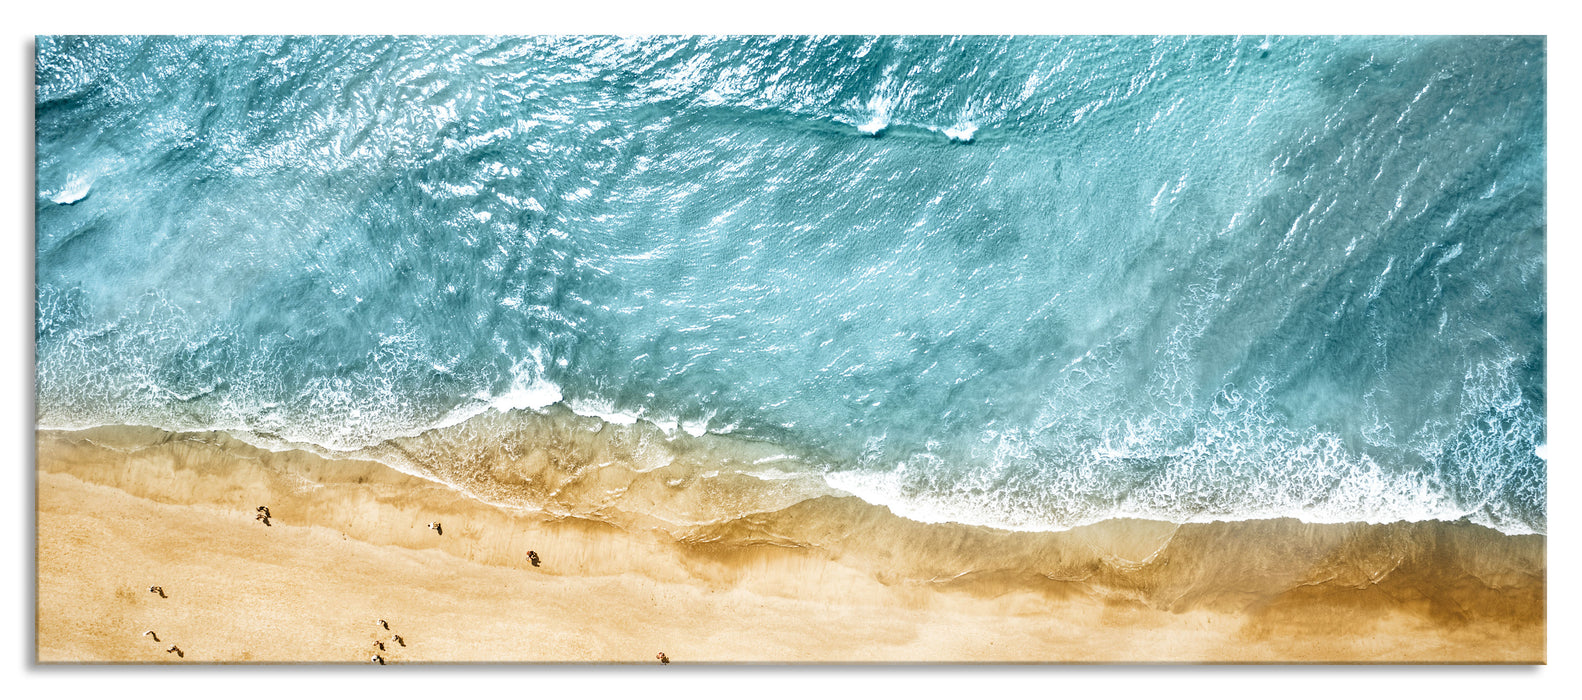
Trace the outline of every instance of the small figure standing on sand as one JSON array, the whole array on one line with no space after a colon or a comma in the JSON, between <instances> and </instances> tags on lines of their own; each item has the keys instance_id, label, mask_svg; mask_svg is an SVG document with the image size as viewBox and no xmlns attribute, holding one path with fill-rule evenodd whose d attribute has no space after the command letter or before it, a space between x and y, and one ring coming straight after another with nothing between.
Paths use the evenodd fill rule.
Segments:
<instances>
[{"instance_id":1,"label":"small figure standing on sand","mask_svg":"<svg viewBox=\"0 0 1582 700\"><path fill-rule=\"evenodd\" d=\"M670 663L668 656L662 651L656 655L656 659L663 665L666 665Z\"/></svg>"},{"instance_id":2,"label":"small figure standing on sand","mask_svg":"<svg viewBox=\"0 0 1582 700\"><path fill-rule=\"evenodd\" d=\"M161 586L150 586L148 590L151 592L156 593L162 598L167 598L167 597Z\"/></svg>"},{"instance_id":3,"label":"small figure standing on sand","mask_svg":"<svg viewBox=\"0 0 1582 700\"><path fill-rule=\"evenodd\" d=\"M173 644L167 649L167 653L173 653L177 654L179 658L184 658L184 654L179 648L179 647Z\"/></svg>"},{"instance_id":4,"label":"small figure standing on sand","mask_svg":"<svg viewBox=\"0 0 1582 700\"><path fill-rule=\"evenodd\" d=\"M402 637L398 634L392 636L392 641L402 646L406 646Z\"/></svg>"},{"instance_id":5,"label":"small figure standing on sand","mask_svg":"<svg viewBox=\"0 0 1582 700\"><path fill-rule=\"evenodd\" d=\"M529 550L526 555L530 562L532 566L536 567L540 567L540 559L536 552Z\"/></svg>"},{"instance_id":6,"label":"small figure standing on sand","mask_svg":"<svg viewBox=\"0 0 1582 700\"><path fill-rule=\"evenodd\" d=\"M269 509L265 506L257 506L257 512L255 519L263 522L267 526L271 526L270 519L271 517Z\"/></svg>"},{"instance_id":7,"label":"small figure standing on sand","mask_svg":"<svg viewBox=\"0 0 1582 700\"><path fill-rule=\"evenodd\" d=\"M440 522L436 521L432 522L428 525L428 528L434 530L437 534L442 535L442 527Z\"/></svg>"},{"instance_id":8,"label":"small figure standing on sand","mask_svg":"<svg viewBox=\"0 0 1582 700\"><path fill-rule=\"evenodd\" d=\"M373 643L376 648L381 651L385 651L386 650L385 646L383 642L376 639Z\"/></svg>"},{"instance_id":9,"label":"small figure standing on sand","mask_svg":"<svg viewBox=\"0 0 1582 700\"><path fill-rule=\"evenodd\" d=\"M385 665L385 661L382 656L376 654L371 657L370 661L378 663L380 665Z\"/></svg>"},{"instance_id":10,"label":"small figure standing on sand","mask_svg":"<svg viewBox=\"0 0 1582 700\"><path fill-rule=\"evenodd\" d=\"M389 629L388 623L383 619L376 620L376 624L380 625L384 629L388 631Z\"/></svg>"},{"instance_id":11,"label":"small figure standing on sand","mask_svg":"<svg viewBox=\"0 0 1582 700\"><path fill-rule=\"evenodd\" d=\"M152 630L148 630L143 633L143 636L147 636L152 637L154 641L158 642L160 641L156 633Z\"/></svg>"}]
</instances>

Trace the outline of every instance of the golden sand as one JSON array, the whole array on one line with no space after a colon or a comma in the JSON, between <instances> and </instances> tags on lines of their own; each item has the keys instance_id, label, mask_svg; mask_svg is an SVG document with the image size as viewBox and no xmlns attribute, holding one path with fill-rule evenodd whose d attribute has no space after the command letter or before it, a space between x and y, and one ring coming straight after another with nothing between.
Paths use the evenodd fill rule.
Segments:
<instances>
[{"instance_id":1,"label":"golden sand","mask_svg":"<svg viewBox=\"0 0 1582 700\"><path fill-rule=\"evenodd\" d=\"M170 434L148 429L104 428L78 432L40 431L37 456L37 659L42 662L208 663L247 662L369 663L376 653L392 664L434 662L653 662L661 650L675 663L1074 662L1180 662L1541 663L1545 661L1545 538L1508 535L1467 523L1309 525L1291 520L1178 525L1116 520L1062 533L1015 533L958 525L921 525L851 498L822 498L730 523L676 532L502 509L372 462L326 460L306 453L261 451L220 434ZM270 526L254 519L258 505L270 507ZM528 549L540 554L542 567L527 562Z\"/></svg>"}]
</instances>

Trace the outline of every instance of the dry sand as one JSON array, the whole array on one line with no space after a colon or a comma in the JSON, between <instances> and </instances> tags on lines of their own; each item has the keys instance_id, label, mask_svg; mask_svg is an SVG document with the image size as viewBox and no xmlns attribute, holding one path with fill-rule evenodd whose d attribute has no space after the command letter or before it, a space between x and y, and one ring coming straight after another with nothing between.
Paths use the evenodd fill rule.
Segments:
<instances>
[{"instance_id":1,"label":"dry sand","mask_svg":"<svg viewBox=\"0 0 1582 700\"><path fill-rule=\"evenodd\" d=\"M697 531L680 543L672 533L501 509L375 463L325 460L305 453L259 451L220 434L174 435L141 428L38 433L37 510L37 659L42 662L210 663L219 662L367 663L378 652L391 664L434 662L653 662L661 650L675 663L852 662L1409 662L1543 663L1545 659L1544 537L1507 536L1469 524L1309 525L1287 520L1188 526L1122 520L1064 533L1009 533L963 526L921 526L851 499L824 499L762 518L779 531L845 529L853 541L816 547L717 544ZM271 508L271 526L254 519L257 505ZM531 548L543 558L536 569L523 556Z\"/></svg>"}]
</instances>

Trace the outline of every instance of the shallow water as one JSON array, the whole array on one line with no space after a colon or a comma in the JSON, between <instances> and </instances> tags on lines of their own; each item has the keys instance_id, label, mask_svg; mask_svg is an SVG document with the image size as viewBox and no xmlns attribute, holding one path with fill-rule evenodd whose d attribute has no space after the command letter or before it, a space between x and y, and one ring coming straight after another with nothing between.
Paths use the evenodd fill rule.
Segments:
<instances>
[{"instance_id":1,"label":"shallow water","mask_svg":"<svg viewBox=\"0 0 1582 700\"><path fill-rule=\"evenodd\" d=\"M45 37L37 40L37 419L44 428L134 423L176 430L227 429L258 444L370 456L498 501L581 513L613 506L678 523L716 522L826 494L850 493L911 518L1040 531L1128 515L1181 522L1289 516L1311 521L1469 519L1512 533L1545 531L1545 43L1528 38L1040 37L992 38L103 38Z\"/></svg>"}]
</instances>

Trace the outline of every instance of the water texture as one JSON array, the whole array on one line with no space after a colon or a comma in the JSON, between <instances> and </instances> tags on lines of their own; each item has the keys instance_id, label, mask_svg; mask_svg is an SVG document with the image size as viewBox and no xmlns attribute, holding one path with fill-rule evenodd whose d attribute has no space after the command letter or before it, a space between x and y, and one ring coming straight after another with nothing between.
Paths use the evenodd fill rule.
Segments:
<instances>
[{"instance_id":1,"label":"water texture","mask_svg":"<svg viewBox=\"0 0 1582 700\"><path fill-rule=\"evenodd\" d=\"M122 424L231 432L256 443L371 456L490 498L543 508L566 499L565 480L597 467L627 474L582 482L582 497L678 522L725 519L826 493L850 493L911 518L1043 531L1126 515L1184 522L1291 516L1312 522L1468 519L1514 534L1546 530L1545 45L1540 37L817 37L239 38L39 37L37 44L37 412L41 428ZM644 473L668 475L634 491Z\"/></svg>"}]
</instances>

